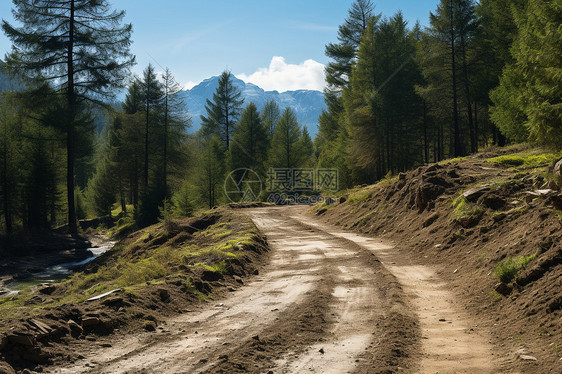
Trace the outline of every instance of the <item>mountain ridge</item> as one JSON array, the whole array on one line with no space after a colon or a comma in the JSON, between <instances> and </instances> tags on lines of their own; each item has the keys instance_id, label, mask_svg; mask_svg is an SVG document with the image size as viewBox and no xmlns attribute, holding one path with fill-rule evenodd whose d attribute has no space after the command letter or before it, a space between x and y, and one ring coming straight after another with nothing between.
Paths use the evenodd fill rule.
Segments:
<instances>
[{"instance_id":1,"label":"mountain ridge","mask_svg":"<svg viewBox=\"0 0 562 374\"><path fill-rule=\"evenodd\" d=\"M275 100L279 105L282 112L288 107L294 110L300 125L305 126L313 138L317 133L318 117L326 107L324 100L324 93L320 91L302 89L282 92L274 91L267 91L252 83L247 83L232 75L232 82L235 87L239 89L244 99L244 107L252 101L261 111L269 100ZM206 100L211 99L213 94L218 86L218 76L214 76L206 79L189 90L180 91L178 95L183 100L192 119L191 128L192 133L200 129L201 123L200 116L206 114L205 108Z\"/></svg>"}]
</instances>

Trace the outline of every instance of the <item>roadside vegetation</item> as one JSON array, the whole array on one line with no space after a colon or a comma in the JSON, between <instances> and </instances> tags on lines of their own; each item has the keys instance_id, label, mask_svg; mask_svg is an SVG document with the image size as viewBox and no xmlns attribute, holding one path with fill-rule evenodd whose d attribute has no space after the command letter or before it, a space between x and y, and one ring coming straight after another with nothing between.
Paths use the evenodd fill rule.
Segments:
<instances>
[{"instance_id":1,"label":"roadside vegetation","mask_svg":"<svg viewBox=\"0 0 562 374\"><path fill-rule=\"evenodd\" d=\"M43 314L48 309L62 305L82 303L89 298L117 289L132 296L145 294L156 287L164 287L171 279L183 289L186 300L195 295L201 298L212 297L211 287L196 285L204 271L216 274L207 276L216 280L229 276L250 273L249 269L244 270L245 264L266 249L260 233L248 217L225 208L218 211L203 213L198 217L174 220L153 225L133 233L118 242L113 249L91 263L83 270L58 283L46 285L51 289L48 295L41 292L41 286L28 288L16 295L0 299L0 320L7 321L14 318L20 318ZM5 328L9 328L9 324L3 324ZM0 329L0 333L8 331Z\"/></svg>"}]
</instances>

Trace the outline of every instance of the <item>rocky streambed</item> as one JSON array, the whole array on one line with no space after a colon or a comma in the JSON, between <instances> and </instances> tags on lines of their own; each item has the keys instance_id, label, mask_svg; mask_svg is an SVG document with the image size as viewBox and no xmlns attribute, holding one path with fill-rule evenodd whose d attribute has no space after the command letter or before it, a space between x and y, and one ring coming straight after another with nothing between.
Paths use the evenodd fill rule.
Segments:
<instances>
[{"instance_id":1,"label":"rocky streambed","mask_svg":"<svg viewBox=\"0 0 562 374\"><path fill-rule=\"evenodd\" d=\"M77 248L65 248L58 250L50 250L43 253L39 252L23 257L14 257L0 260L0 298L7 297L17 293L26 288L42 284L52 283L60 280L80 269L85 265L109 250L113 247L115 243L100 235L95 235L89 238L86 246L82 243L77 243Z\"/></svg>"}]
</instances>

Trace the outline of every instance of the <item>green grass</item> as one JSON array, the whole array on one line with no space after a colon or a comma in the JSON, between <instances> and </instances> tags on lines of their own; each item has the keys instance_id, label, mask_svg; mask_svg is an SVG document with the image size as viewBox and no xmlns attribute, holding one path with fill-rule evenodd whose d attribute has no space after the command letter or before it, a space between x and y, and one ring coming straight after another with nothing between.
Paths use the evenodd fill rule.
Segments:
<instances>
[{"instance_id":1,"label":"green grass","mask_svg":"<svg viewBox=\"0 0 562 374\"><path fill-rule=\"evenodd\" d=\"M522 152L494 157L486 160L487 162L507 166L534 169L532 168L547 167L552 166L552 163L562 157L562 152L550 153L539 150L531 150Z\"/></svg>"},{"instance_id":2,"label":"green grass","mask_svg":"<svg viewBox=\"0 0 562 374\"><path fill-rule=\"evenodd\" d=\"M445 160L438 162L439 165L444 165L449 164L455 162L467 161L467 157L456 157L458 158L454 158Z\"/></svg>"},{"instance_id":3,"label":"green grass","mask_svg":"<svg viewBox=\"0 0 562 374\"><path fill-rule=\"evenodd\" d=\"M509 258L504 262L500 262L494 271L495 276L503 283L508 283L515 279L519 271L525 268L530 262L536 258L536 254L528 256L523 256L516 258Z\"/></svg>"},{"instance_id":4,"label":"green grass","mask_svg":"<svg viewBox=\"0 0 562 374\"><path fill-rule=\"evenodd\" d=\"M453 201L453 214L455 219L460 220L481 214L484 212L484 208L474 203L469 202L464 196L461 195Z\"/></svg>"},{"instance_id":5,"label":"green grass","mask_svg":"<svg viewBox=\"0 0 562 374\"><path fill-rule=\"evenodd\" d=\"M91 273L79 272L56 284L59 296L48 297L45 302L38 306L30 305L26 306L25 302L35 295L29 288L14 296L0 299L0 319L20 318L38 313L45 307L54 307L66 303L70 304L81 302L93 296L119 288L133 294L141 292L144 288L162 283L169 277L186 279L186 284L191 293L198 297L209 297L202 294L200 296L191 285L190 274L184 269L201 266L208 270L223 273L227 272L228 259L241 257L257 244L258 230L247 217L239 214L228 213L218 222L193 236L187 235L182 242L152 246L152 238L167 238L176 235L168 231L166 224L162 223L146 228L133 234L116 245L108 254L109 256L105 262L98 265L96 271ZM186 235L179 231L177 235Z\"/></svg>"},{"instance_id":6,"label":"green grass","mask_svg":"<svg viewBox=\"0 0 562 374\"><path fill-rule=\"evenodd\" d=\"M347 200L348 203L352 205L357 205L363 202L368 200L371 196L372 195L372 191L368 190L360 190L350 194Z\"/></svg>"},{"instance_id":7,"label":"green grass","mask_svg":"<svg viewBox=\"0 0 562 374\"><path fill-rule=\"evenodd\" d=\"M489 293L490 297L495 301L493 302L499 302L503 298L501 294L494 290Z\"/></svg>"},{"instance_id":8,"label":"green grass","mask_svg":"<svg viewBox=\"0 0 562 374\"><path fill-rule=\"evenodd\" d=\"M370 220L376 212L372 211L368 213L359 218L360 219L356 222L356 226L358 227L361 227L367 225Z\"/></svg>"}]
</instances>

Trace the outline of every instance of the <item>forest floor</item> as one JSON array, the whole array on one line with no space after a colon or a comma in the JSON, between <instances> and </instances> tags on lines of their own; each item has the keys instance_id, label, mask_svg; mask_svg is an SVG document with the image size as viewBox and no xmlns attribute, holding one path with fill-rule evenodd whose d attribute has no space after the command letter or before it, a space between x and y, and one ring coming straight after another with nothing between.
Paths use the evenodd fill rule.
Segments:
<instances>
[{"instance_id":1,"label":"forest floor","mask_svg":"<svg viewBox=\"0 0 562 374\"><path fill-rule=\"evenodd\" d=\"M371 186L356 189L327 204L315 206L257 207L241 210L222 208L198 218L154 226L132 235L70 280L45 293L30 293L12 301L13 305L0 305L1 356L15 368L55 373L316 373L559 373L562 361L561 322L562 295L561 194L548 179L547 167L560 155L546 154L533 150L514 148L484 152L475 156L427 166ZM87 297L116 289L115 293L95 301L83 301ZM152 280L140 277L152 271Z\"/></svg>"}]
</instances>

